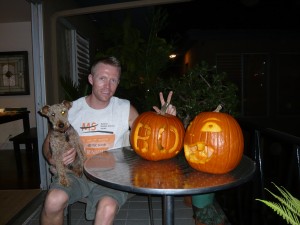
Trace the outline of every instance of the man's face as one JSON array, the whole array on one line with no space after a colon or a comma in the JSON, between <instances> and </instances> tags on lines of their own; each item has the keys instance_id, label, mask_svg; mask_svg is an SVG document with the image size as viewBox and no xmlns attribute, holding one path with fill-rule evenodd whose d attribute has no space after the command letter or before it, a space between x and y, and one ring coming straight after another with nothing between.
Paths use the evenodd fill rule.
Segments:
<instances>
[{"instance_id":1,"label":"man's face","mask_svg":"<svg viewBox=\"0 0 300 225\"><path fill-rule=\"evenodd\" d=\"M95 67L94 74L90 74L88 78L89 82L92 86L92 94L100 101L104 102L108 102L115 92L119 83L120 74L120 70L116 67L109 65L101 63Z\"/></svg>"}]
</instances>

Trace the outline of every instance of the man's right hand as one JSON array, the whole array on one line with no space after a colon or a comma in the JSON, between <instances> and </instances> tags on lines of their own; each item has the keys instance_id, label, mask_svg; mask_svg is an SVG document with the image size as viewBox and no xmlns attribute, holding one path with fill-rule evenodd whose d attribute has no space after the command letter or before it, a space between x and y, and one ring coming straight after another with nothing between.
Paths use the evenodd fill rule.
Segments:
<instances>
[{"instance_id":1,"label":"man's right hand","mask_svg":"<svg viewBox=\"0 0 300 225\"><path fill-rule=\"evenodd\" d=\"M75 148L71 148L71 149L64 153L63 156L63 164L66 166L72 163L72 161L73 163L76 157L76 152Z\"/></svg>"},{"instance_id":2,"label":"man's right hand","mask_svg":"<svg viewBox=\"0 0 300 225\"><path fill-rule=\"evenodd\" d=\"M52 157L52 155L50 149L50 138L49 133L48 133L44 141L43 146L43 152L45 157L49 164L55 167L55 163ZM63 164L66 166L70 164L74 161L76 156L76 152L74 148L70 148L67 152L64 153L62 157L63 159Z\"/></svg>"}]
</instances>

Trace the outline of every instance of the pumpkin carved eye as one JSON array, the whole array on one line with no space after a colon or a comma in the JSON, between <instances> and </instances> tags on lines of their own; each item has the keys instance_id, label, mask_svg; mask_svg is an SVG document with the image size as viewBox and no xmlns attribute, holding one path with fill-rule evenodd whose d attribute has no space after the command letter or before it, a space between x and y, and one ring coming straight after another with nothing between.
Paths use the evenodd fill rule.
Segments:
<instances>
[{"instance_id":1,"label":"pumpkin carved eye","mask_svg":"<svg viewBox=\"0 0 300 225\"><path fill-rule=\"evenodd\" d=\"M209 122L205 123L201 129L201 131L206 132L221 132L222 130L221 128L217 123L213 122Z\"/></svg>"}]
</instances>

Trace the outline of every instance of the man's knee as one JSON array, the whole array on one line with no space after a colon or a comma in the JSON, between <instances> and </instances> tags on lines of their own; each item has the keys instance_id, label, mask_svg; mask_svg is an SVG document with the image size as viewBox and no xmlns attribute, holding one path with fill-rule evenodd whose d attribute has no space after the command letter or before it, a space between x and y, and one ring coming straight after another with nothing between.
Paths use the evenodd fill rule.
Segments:
<instances>
[{"instance_id":1,"label":"man's knee","mask_svg":"<svg viewBox=\"0 0 300 225\"><path fill-rule=\"evenodd\" d=\"M57 189L52 189L51 191L50 189L46 197L46 199L44 205L45 210L49 212L55 212L63 210L67 205L68 201L68 197L67 193L61 190Z\"/></svg>"},{"instance_id":2,"label":"man's knee","mask_svg":"<svg viewBox=\"0 0 300 225\"><path fill-rule=\"evenodd\" d=\"M98 205L97 210L98 210L102 209L105 213L105 214L109 215L113 215L116 214L117 211L119 206L118 207L118 202L114 199L110 197L107 196L107 197L102 198L98 203Z\"/></svg>"}]
</instances>

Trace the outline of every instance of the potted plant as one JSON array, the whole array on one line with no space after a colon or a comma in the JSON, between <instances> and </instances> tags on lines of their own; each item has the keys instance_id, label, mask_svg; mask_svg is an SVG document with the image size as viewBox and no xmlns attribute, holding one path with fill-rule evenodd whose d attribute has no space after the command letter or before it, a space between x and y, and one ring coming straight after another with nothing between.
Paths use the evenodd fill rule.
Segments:
<instances>
[{"instance_id":1,"label":"potted plant","mask_svg":"<svg viewBox=\"0 0 300 225\"><path fill-rule=\"evenodd\" d=\"M172 99L172 104L176 106L177 116L183 120L185 128L195 116L201 112L208 111L213 111L218 105L222 104L222 111L235 116L237 115L238 98L237 93L237 88L227 77L226 73L218 71L216 66L210 66L206 61L202 61L183 75L179 77L172 77L168 79L158 79L157 84L150 90L157 95L158 91L163 91L167 94L171 89L174 93Z\"/></svg>"},{"instance_id":2,"label":"potted plant","mask_svg":"<svg viewBox=\"0 0 300 225\"><path fill-rule=\"evenodd\" d=\"M296 198L288 191L284 188L283 187L279 187L275 184L273 183L276 188L277 188L281 195L282 196L275 194L267 189L266 189L272 196L276 198L279 202L272 202L267 200L257 199L255 199L263 203L269 207L285 220L288 224L295 225L299 225L300 223L300 201Z\"/></svg>"},{"instance_id":3,"label":"potted plant","mask_svg":"<svg viewBox=\"0 0 300 225\"><path fill-rule=\"evenodd\" d=\"M162 28L166 25L168 16L167 12L159 9L148 11L150 12L145 16L147 31L142 32L133 26L130 16L127 16L122 23L111 24L102 30L101 35L106 46L97 53L96 58L99 58L104 56L113 55L119 59L122 65L122 72L121 81L116 94L119 97L129 99L137 109L140 112L151 110L153 105L157 98L157 93L155 94L155 98L149 97L147 100L148 93L156 83L156 77L162 77L163 72L168 66L170 62L169 57L174 48L173 44L165 39L158 36L158 34Z\"/></svg>"}]
</instances>

